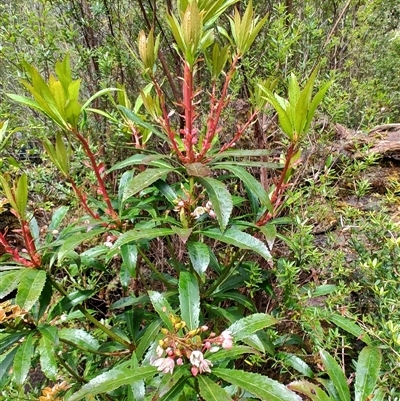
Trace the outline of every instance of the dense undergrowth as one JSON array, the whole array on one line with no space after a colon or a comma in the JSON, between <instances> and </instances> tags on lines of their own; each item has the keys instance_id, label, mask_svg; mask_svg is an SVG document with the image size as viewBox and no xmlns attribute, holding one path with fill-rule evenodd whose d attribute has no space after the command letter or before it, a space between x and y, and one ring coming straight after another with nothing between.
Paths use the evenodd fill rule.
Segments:
<instances>
[{"instance_id":1,"label":"dense undergrowth","mask_svg":"<svg viewBox=\"0 0 400 401\"><path fill-rule=\"evenodd\" d=\"M141 86L135 99L126 86L95 88L75 75L68 55L42 71L27 61L21 62L21 82L28 95L19 90L8 94L7 111L18 105L31 108L36 114L26 128L13 126L14 117L2 123L1 134L2 160L0 181L3 193L0 238L2 253L0 271L0 400L285 400L395 400L400 397L399 380L400 346L400 313L398 309L400 234L398 219L400 179L393 161L393 172L377 195L364 173L375 168L381 161L361 148L357 159L329 149L334 137L330 124L320 123L318 106L343 117L345 108L334 91L347 77L326 78L327 59L304 58L301 82L286 69L291 46L306 37L319 49L335 50L335 43L316 44L318 28L297 21L284 7L277 7L273 18L255 16L251 2L178 1L159 36L151 29L139 33L136 47L127 45ZM284 77L261 79L253 54L258 54L267 21L269 29L267 36L274 47L274 64L264 66L278 69ZM173 44L178 81L164 64L165 38ZM131 68L130 60L120 57L119 63ZM20 141L20 131L28 132L28 141ZM383 110L376 122L387 121Z\"/></svg>"}]
</instances>

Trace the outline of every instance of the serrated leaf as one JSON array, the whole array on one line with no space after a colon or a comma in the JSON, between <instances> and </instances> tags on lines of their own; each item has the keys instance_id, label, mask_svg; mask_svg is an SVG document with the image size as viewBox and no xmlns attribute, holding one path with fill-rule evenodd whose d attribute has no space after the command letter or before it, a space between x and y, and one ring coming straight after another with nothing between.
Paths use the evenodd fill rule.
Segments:
<instances>
[{"instance_id":1,"label":"serrated leaf","mask_svg":"<svg viewBox=\"0 0 400 401\"><path fill-rule=\"evenodd\" d=\"M314 377L314 374L312 370L306 362L305 362L300 358L293 354L288 353L284 352L279 352L277 355L278 358L281 359L283 363L290 366L296 370L300 373L307 377L312 378Z\"/></svg>"},{"instance_id":2,"label":"serrated leaf","mask_svg":"<svg viewBox=\"0 0 400 401\"><path fill-rule=\"evenodd\" d=\"M16 270L0 272L0 300L5 297L9 294L15 289L16 289L20 282L26 271L24 268Z\"/></svg>"},{"instance_id":3,"label":"serrated leaf","mask_svg":"<svg viewBox=\"0 0 400 401\"><path fill-rule=\"evenodd\" d=\"M33 335L31 332L26 338L24 342L19 346L14 358L13 371L16 384L20 386L24 383L29 371L31 364L31 360L34 348L33 347Z\"/></svg>"},{"instance_id":4,"label":"serrated leaf","mask_svg":"<svg viewBox=\"0 0 400 401\"><path fill-rule=\"evenodd\" d=\"M46 377L54 381L57 379L57 364L55 356L55 352L56 352L54 344L47 336L42 336L39 342L39 348L38 346L40 357L40 362L41 368Z\"/></svg>"},{"instance_id":5,"label":"serrated leaf","mask_svg":"<svg viewBox=\"0 0 400 401\"><path fill-rule=\"evenodd\" d=\"M0 338L0 354L3 354L5 350L6 350L15 343L19 341L22 337L24 337L26 333L16 332L18 333L12 333Z\"/></svg>"},{"instance_id":6,"label":"serrated leaf","mask_svg":"<svg viewBox=\"0 0 400 401\"><path fill-rule=\"evenodd\" d=\"M12 349L6 354L2 355L2 359L0 365L0 386L1 386L3 381L6 382L8 381L8 377L11 375L12 371L12 367L13 361L18 350L18 347L16 347Z\"/></svg>"},{"instance_id":7,"label":"serrated leaf","mask_svg":"<svg viewBox=\"0 0 400 401\"><path fill-rule=\"evenodd\" d=\"M265 190L261 183L257 180L249 173L244 169L240 167L235 163L236 165L231 164L229 165L224 164L220 165L216 164L213 168L218 169L222 169L227 170L231 172L244 183L245 186L259 198L261 205L266 207L272 213L272 205L268 194Z\"/></svg>"},{"instance_id":8,"label":"serrated leaf","mask_svg":"<svg viewBox=\"0 0 400 401\"><path fill-rule=\"evenodd\" d=\"M136 349L136 354L138 359L140 360L143 356L145 352L155 339L159 332L162 325L161 324L161 320L157 319L158 320L155 320L146 327L143 334L140 338L139 344L138 345Z\"/></svg>"},{"instance_id":9,"label":"serrated leaf","mask_svg":"<svg viewBox=\"0 0 400 401\"><path fill-rule=\"evenodd\" d=\"M181 272L179 278L179 296L181 316L182 319L190 330L196 329L199 325L200 307L200 299L199 288L197 280L195 276L189 272Z\"/></svg>"},{"instance_id":10,"label":"serrated leaf","mask_svg":"<svg viewBox=\"0 0 400 401\"><path fill-rule=\"evenodd\" d=\"M169 317L170 315L174 315L174 312L169 303L163 294L155 291L148 291L149 296L152 304L154 308L168 329L172 331L173 327L172 328L172 323Z\"/></svg>"},{"instance_id":11,"label":"serrated leaf","mask_svg":"<svg viewBox=\"0 0 400 401\"><path fill-rule=\"evenodd\" d=\"M88 298L92 296L95 292L95 290L84 290L80 291L75 291L62 298L52 309L49 315L49 319L51 320L60 315L65 311L67 311L73 307L81 303Z\"/></svg>"},{"instance_id":12,"label":"serrated leaf","mask_svg":"<svg viewBox=\"0 0 400 401\"><path fill-rule=\"evenodd\" d=\"M236 246L242 249L246 249L251 250L256 253L262 256L264 259L269 260L271 259L271 255L268 249L264 243L258 239L244 232L240 231L235 228L228 228L223 234L220 230L216 229L203 230L201 233L210 238L212 238L228 244Z\"/></svg>"},{"instance_id":13,"label":"serrated leaf","mask_svg":"<svg viewBox=\"0 0 400 401\"><path fill-rule=\"evenodd\" d=\"M61 244L62 244L57 254L59 262L60 264L64 258L68 256L74 249L85 241L89 240L101 234L108 229L104 227L93 229L88 232L75 234L63 240Z\"/></svg>"},{"instance_id":14,"label":"serrated leaf","mask_svg":"<svg viewBox=\"0 0 400 401\"><path fill-rule=\"evenodd\" d=\"M221 368L213 368L212 371L214 375L249 392L264 401L301 401L301 398L282 384L278 382L260 374L245 372L240 370L236 370Z\"/></svg>"},{"instance_id":15,"label":"serrated leaf","mask_svg":"<svg viewBox=\"0 0 400 401\"><path fill-rule=\"evenodd\" d=\"M320 350L320 355L321 359L326 371L330 378L339 396L341 401L351 401L350 393L346 378L344 374L342 369L333 357L324 350Z\"/></svg>"},{"instance_id":16,"label":"serrated leaf","mask_svg":"<svg viewBox=\"0 0 400 401\"><path fill-rule=\"evenodd\" d=\"M126 185L124 189L122 200L124 202L131 197L135 195L152 184L166 175L174 169L172 168L148 168L148 169L140 173L132 178Z\"/></svg>"},{"instance_id":17,"label":"serrated leaf","mask_svg":"<svg viewBox=\"0 0 400 401\"><path fill-rule=\"evenodd\" d=\"M77 401L82 399L87 396L92 396L109 392L122 386L131 384L140 380L144 380L153 376L157 373L156 367L146 366L133 369L117 367L92 379L78 391L67 399L67 401Z\"/></svg>"},{"instance_id":18,"label":"serrated leaf","mask_svg":"<svg viewBox=\"0 0 400 401\"><path fill-rule=\"evenodd\" d=\"M74 329L64 328L58 331L58 335L61 340L66 340L84 349L92 350L96 351L99 347L99 343L96 338L95 338L89 333L81 329Z\"/></svg>"},{"instance_id":19,"label":"serrated leaf","mask_svg":"<svg viewBox=\"0 0 400 401\"><path fill-rule=\"evenodd\" d=\"M243 318L238 320L234 323L228 328L231 332L235 342L243 339L249 336L262 329L273 325L279 322L276 319L269 315L261 313L256 313Z\"/></svg>"},{"instance_id":20,"label":"serrated leaf","mask_svg":"<svg viewBox=\"0 0 400 401\"><path fill-rule=\"evenodd\" d=\"M221 386L220 386L206 376L200 374L197 378L201 397L206 401L232 401L232 399Z\"/></svg>"},{"instance_id":21,"label":"serrated leaf","mask_svg":"<svg viewBox=\"0 0 400 401\"><path fill-rule=\"evenodd\" d=\"M314 384L306 381L296 381L289 384L288 388L295 391L308 397L313 401L333 401L321 388Z\"/></svg>"},{"instance_id":22,"label":"serrated leaf","mask_svg":"<svg viewBox=\"0 0 400 401\"><path fill-rule=\"evenodd\" d=\"M361 340L368 345L372 344L371 343L371 339L365 331L358 325L350 319L335 313L330 316L327 319L334 324L349 333L353 335L357 338Z\"/></svg>"},{"instance_id":23,"label":"serrated leaf","mask_svg":"<svg viewBox=\"0 0 400 401\"><path fill-rule=\"evenodd\" d=\"M221 349L217 351L219 352L211 353L207 354L206 358L210 360L212 362L216 362L224 360L224 359L231 360L237 359L242 357L243 355L248 354L258 354L258 352L253 348L249 346L241 345L235 345L235 346L229 349Z\"/></svg>"},{"instance_id":24,"label":"serrated leaf","mask_svg":"<svg viewBox=\"0 0 400 401\"><path fill-rule=\"evenodd\" d=\"M131 243L143 239L150 240L156 238L174 234L174 230L167 228L153 228L155 229L130 230L121 235L115 243L112 249L117 249L122 246L126 244Z\"/></svg>"},{"instance_id":25,"label":"serrated leaf","mask_svg":"<svg viewBox=\"0 0 400 401\"><path fill-rule=\"evenodd\" d=\"M136 273L136 266L137 262L138 254L137 246L134 244L126 244L122 246L121 247L121 253L123 264L129 273L130 277L135 277Z\"/></svg>"},{"instance_id":26,"label":"serrated leaf","mask_svg":"<svg viewBox=\"0 0 400 401\"><path fill-rule=\"evenodd\" d=\"M197 180L206 190L217 218L221 231L225 230L229 222L229 219L233 209L233 204L231 195L223 183L213 178L205 177L198 177Z\"/></svg>"},{"instance_id":27,"label":"serrated leaf","mask_svg":"<svg viewBox=\"0 0 400 401\"><path fill-rule=\"evenodd\" d=\"M208 246L206 244L199 242L187 242L187 246L189 257L194 269L202 278L205 273L210 262L210 254Z\"/></svg>"},{"instance_id":28,"label":"serrated leaf","mask_svg":"<svg viewBox=\"0 0 400 401\"><path fill-rule=\"evenodd\" d=\"M46 272L42 270L26 269L24 274L21 278L21 280L18 286L18 290L16 298L16 304L20 306L24 311L29 311L39 298L46 281Z\"/></svg>"},{"instance_id":29,"label":"serrated leaf","mask_svg":"<svg viewBox=\"0 0 400 401\"><path fill-rule=\"evenodd\" d=\"M367 401L373 392L378 379L382 360L382 356L378 347L368 346L370 347L364 347L359 356L356 367L355 394L355 401Z\"/></svg>"},{"instance_id":30,"label":"serrated leaf","mask_svg":"<svg viewBox=\"0 0 400 401\"><path fill-rule=\"evenodd\" d=\"M116 170L121 169L128 167L132 165L150 165L152 162L166 158L166 156L161 154L136 154L120 162L113 165L113 167L106 171L109 173Z\"/></svg>"}]
</instances>

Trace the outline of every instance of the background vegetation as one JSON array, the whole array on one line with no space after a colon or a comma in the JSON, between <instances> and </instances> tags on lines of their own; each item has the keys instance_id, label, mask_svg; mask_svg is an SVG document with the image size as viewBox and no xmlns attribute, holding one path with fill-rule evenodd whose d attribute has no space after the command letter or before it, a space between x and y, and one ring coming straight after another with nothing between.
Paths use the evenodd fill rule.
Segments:
<instances>
[{"instance_id":1,"label":"background vegetation","mask_svg":"<svg viewBox=\"0 0 400 401\"><path fill-rule=\"evenodd\" d=\"M315 400L394 400L400 398L400 314L398 307L400 244L398 217L400 182L397 160L383 161L367 152L369 145L357 145L358 159L337 150L341 145L336 124L363 133L378 125L399 122L400 60L400 13L396 0L352 1L252 1L256 16L267 17L245 57L240 57L229 85L229 104L224 105L220 123L223 128L212 143L208 160L184 160L159 131L169 136L159 117L164 102L176 131L177 149L185 148L178 131L188 126L182 84L185 69L166 15L184 10L187 2L147 1L34 0L29 2L15 0L0 4L0 74L1 168L3 195L17 203L3 201L1 231L13 249L4 249L0 295L16 301L0 304L1 399L97 399L101 400L180 399L213 399L297 399L294 391ZM188 352L183 368L162 377L149 362L158 342L166 338L189 338L199 349L228 329L236 345L206 357L214 364L210 375L191 375L187 365L195 366ZM35 69L47 83L56 72L59 80L80 81L79 120L59 120L39 107L28 109L18 96L35 95L19 81L34 82ZM327 90L310 127L300 139L285 131L273 92L291 100L293 73L301 86ZM195 105L198 119L206 125L214 79L212 57L205 63L209 48L202 50L194 80L201 101ZM137 42L142 30L148 35L152 28L159 39L157 69L147 66ZM234 48L229 18L235 14L233 5L212 26L219 26L217 43ZM383 164L391 170L381 189L374 186L368 173ZM243 135L225 159L215 156L243 126ZM260 393L240 381L232 372L240 371L250 384L276 392ZM185 165L205 161L213 173L188 169ZM148 170L147 185L139 186L132 179ZM37 250L26 249L27 232L32 234ZM249 3L240 0L235 6L243 16ZM261 250L246 235L269 246ZM378 367L377 371L360 372L369 364ZM104 373L102 387L92 380ZM303 148L301 162L296 161L296 151ZM233 50L225 67L227 73L234 54ZM264 153L239 153L263 148ZM246 173L262 183L262 190ZM209 324L210 330L192 332ZM220 83L229 75L217 74ZM154 90L158 81L163 93ZM254 109L260 113L251 120Z\"/></svg>"}]
</instances>

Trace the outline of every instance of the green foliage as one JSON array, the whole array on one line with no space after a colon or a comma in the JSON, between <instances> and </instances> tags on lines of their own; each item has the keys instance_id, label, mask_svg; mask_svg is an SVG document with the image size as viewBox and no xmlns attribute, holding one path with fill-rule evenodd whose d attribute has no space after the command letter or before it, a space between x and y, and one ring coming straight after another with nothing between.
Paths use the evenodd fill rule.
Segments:
<instances>
[{"instance_id":1,"label":"green foliage","mask_svg":"<svg viewBox=\"0 0 400 401\"><path fill-rule=\"evenodd\" d=\"M17 90L7 87L8 98L35 111L42 119L39 136L49 160L77 200L69 206L57 205L49 222L39 224L32 202L37 177L47 174L48 165L27 171L10 158L4 160L16 168L0 176L0 185L19 227L15 229L5 225L0 234L2 249L0 276L0 378L4 397L24 397L25 386L32 383L30 369L39 366L45 377L27 398L36 400L40 393L73 401L87 398L133 400L157 399L168 400L231 400L236 399L301 400L295 391L312 399L350 401L382 396L383 390L376 391L376 382L393 385L392 360L384 361L375 343L381 342L390 350L397 350L399 321L395 311L397 284L390 274L398 258L398 241L387 237L396 229L376 216L377 221L369 240L383 243L382 249L363 247L357 234L351 232L353 248L360 255L360 265L347 266L343 254L326 255L315 246L313 229L306 218L278 218L287 206L296 213L312 190L334 199L332 161L325 165L320 187L291 188L303 146L318 108L326 94L330 109L336 95L327 95L333 81L320 85L317 74L328 66L325 58L313 69L323 36L317 23L332 10L328 7L299 6L305 21L297 21L294 11L277 4L272 16L257 17L251 0L244 8L237 0L178 1L166 10L152 9L139 2L146 21L155 21L146 34L138 20L126 31L134 12L126 1L115 7L108 2L86 2L79 16L75 2L41 2L41 9L55 28L61 25L50 11L54 11L71 25L55 31L53 36L67 41L70 52L60 61L46 60L36 63L29 51L21 64L6 60L21 67L21 82L31 97L11 93ZM248 131L267 116L271 107L277 112L280 131L279 154L264 141L263 149L238 149ZM361 317L335 309L361 289L361 282L374 300L390 295ZM257 72L247 73L258 53L249 54L267 38L273 52L267 68L279 77L257 81ZM368 345L359 353L353 348L348 352L354 361L358 355L355 384L348 384L349 367L340 367L332 355L355 340ZM247 92L251 105L233 130L225 129L227 115L240 91ZM0 150L7 151L12 140L14 118L0 126ZM314 372L319 363L305 359L322 347L318 354L329 380ZM3 35L11 37L18 29L6 15ZM348 165L348 176L372 163L373 159ZM369 186L361 180L354 190L359 198L366 194ZM283 241L289 249L276 260L274 247ZM126 51L127 37L138 37L137 49ZM309 56L294 48L305 41L311 45ZM267 376L280 370L291 375L292 384L285 375L274 380ZM326 269L320 283L316 278L315 265ZM313 306L312 301L321 297L327 298L324 307ZM297 69L290 66L301 55L304 64ZM78 30L86 40L87 48L76 40ZM83 80L78 67L88 65L87 75ZM26 22L33 26L38 17L28 14ZM25 121L34 136L37 123ZM281 225L294 224L283 236ZM312 70L302 86L296 76L306 76ZM21 234L15 243L9 232ZM275 179L261 181L266 172ZM314 278L304 284L304 274ZM351 277L363 271L362 279ZM48 66L55 64L53 76Z\"/></svg>"}]
</instances>

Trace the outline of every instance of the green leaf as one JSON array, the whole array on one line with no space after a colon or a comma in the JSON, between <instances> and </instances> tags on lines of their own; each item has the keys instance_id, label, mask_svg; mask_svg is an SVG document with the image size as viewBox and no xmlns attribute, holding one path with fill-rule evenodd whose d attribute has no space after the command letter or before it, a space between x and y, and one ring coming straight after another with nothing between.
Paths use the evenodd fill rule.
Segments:
<instances>
[{"instance_id":1,"label":"green leaf","mask_svg":"<svg viewBox=\"0 0 400 401\"><path fill-rule=\"evenodd\" d=\"M49 379L55 381L57 378L57 365L55 356L56 350L53 341L47 336L43 335L40 340L39 343L40 364L43 372Z\"/></svg>"},{"instance_id":2,"label":"green leaf","mask_svg":"<svg viewBox=\"0 0 400 401\"><path fill-rule=\"evenodd\" d=\"M85 384L80 390L67 399L67 401L77 401L89 396L93 396L97 394L103 394L116 389L124 385L128 385L138 381L147 379L155 375L157 372L156 368L151 366L146 366L133 369L117 367L107 372L103 373L89 381L89 383Z\"/></svg>"},{"instance_id":3,"label":"green leaf","mask_svg":"<svg viewBox=\"0 0 400 401\"><path fill-rule=\"evenodd\" d=\"M186 324L189 330L194 330L199 326L200 306L200 299L199 288L197 280L195 276L189 272L181 272L179 278L179 296L181 316L182 320L187 323Z\"/></svg>"},{"instance_id":4,"label":"green leaf","mask_svg":"<svg viewBox=\"0 0 400 401\"><path fill-rule=\"evenodd\" d=\"M24 337L26 333L16 332L18 333L12 333L0 338L0 354L3 354L5 350L6 350L15 343L19 341L22 337Z\"/></svg>"},{"instance_id":5,"label":"green leaf","mask_svg":"<svg viewBox=\"0 0 400 401\"><path fill-rule=\"evenodd\" d=\"M329 376L339 396L341 401L351 401L349 387L345 376L342 369L333 357L323 350L320 350L320 356L325 369Z\"/></svg>"},{"instance_id":6,"label":"green leaf","mask_svg":"<svg viewBox=\"0 0 400 401\"><path fill-rule=\"evenodd\" d=\"M160 330L162 321L158 319L156 319L145 328L143 334L140 338L139 342L136 349L136 354L138 359L140 360L143 356L145 352L148 348L153 342L157 336Z\"/></svg>"},{"instance_id":7,"label":"green leaf","mask_svg":"<svg viewBox=\"0 0 400 401\"><path fill-rule=\"evenodd\" d=\"M235 342L241 340L262 329L273 325L279 322L270 315L262 313L256 313L238 320L234 323L228 328L231 332Z\"/></svg>"},{"instance_id":8,"label":"green leaf","mask_svg":"<svg viewBox=\"0 0 400 401\"><path fill-rule=\"evenodd\" d=\"M221 361L225 359L230 360L232 360L240 358L245 354L258 354L258 352L253 348L248 346L242 345L235 345L235 346L229 349L221 349L217 352L213 353L208 353L206 357L208 359L212 362L216 362Z\"/></svg>"},{"instance_id":9,"label":"green leaf","mask_svg":"<svg viewBox=\"0 0 400 401\"><path fill-rule=\"evenodd\" d=\"M306 396L313 401L333 401L321 388L314 384L306 381L296 381L289 384L288 388Z\"/></svg>"},{"instance_id":10,"label":"green leaf","mask_svg":"<svg viewBox=\"0 0 400 401\"><path fill-rule=\"evenodd\" d=\"M20 282L26 271L24 268L16 270L0 272L0 299L4 298L5 297L9 294L15 289L16 289Z\"/></svg>"},{"instance_id":11,"label":"green leaf","mask_svg":"<svg viewBox=\"0 0 400 401\"><path fill-rule=\"evenodd\" d=\"M31 360L34 348L33 345L33 335L31 332L26 338L24 342L18 347L18 351L15 355L13 367L14 373L14 377L17 385L20 386L24 383L29 371L31 364Z\"/></svg>"},{"instance_id":12,"label":"green leaf","mask_svg":"<svg viewBox=\"0 0 400 401\"><path fill-rule=\"evenodd\" d=\"M137 262L138 254L137 246L133 244L126 244L122 246L121 247L121 253L123 264L129 273L130 277L135 277L136 273L136 266Z\"/></svg>"},{"instance_id":13,"label":"green leaf","mask_svg":"<svg viewBox=\"0 0 400 401\"><path fill-rule=\"evenodd\" d=\"M52 235L53 230L57 230L59 229L62 222L68 212L69 208L68 206L60 206L60 207L56 209L52 217L48 230L49 232L46 237L46 244L50 244L53 240L53 233Z\"/></svg>"},{"instance_id":14,"label":"green leaf","mask_svg":"<svg viewBox=\"0 0 400 401\"><path fill-rule=\"evenodd\" d=\"M379 376L380 369L382 360L382 356L379 348L370 346L372 347L364 347L359 356L356 367L355 394L355 401L363 401L368 400L374 389Z\"/></svg>"},{"instance_id":15,"label":"green leaf","mask_svg":"<svg viewBox=\"0 0 400 401\"><path fill-rule=\"evenodd\" d=\"M351 320L339 314L335 313L328 317L327 319L334 324L349 333L353 335L357 338L361 340L368 345L372 344L371 343L371 339L365 331L361 327Z\"/></svg>"},{"instance_id":16,"label":"green leaf","mask_svg":"<svg viewBox=\"0 0 400 401\"><path fill-rule=\"evenodd\" d=\"M282 384L278 382L260 374L247 372L239 370L235 370L222 368L213 368L212 373L216 376L249 392L264 401L301 401L301 398Z\"/></svg>"},{"instance_id":17,"label":"green leaf","mask_svg":"<svg viewBox=\"0 0 400 401\"><path fill-rule=\"evenodd\" d=\"M272 213L272 205L268 194L260 182L244 169L240 167L236 164L225 165L225 164L220 165L216 164L212 169L222 169L227 170L231 172L243 182L245 186L259 198L261 205L266 207Z\"/></svg>"},{"instance_id":18,"label":"green leaf","mask_svg":"<svg viewBox=\"0 0 400 401\"><path fill-rule=\"evenodd\" d=\"M306 377L313 378L314 374L312 370L306 362L305 362L300 358L293 354L288 353L284 352L278 352L277 356L283 363L290 366Z\"/></svg>"},{"instance_id":19,"label":"green leaf","mask_svg":"<svg viewBox=\"0 0 400 401\"><path fill-rule=\"evenodd\" d=\"M148 291L149 296L152 304L154 308L168 329L172 331L173 327L170 319L170 315L175 315L173 310L167 300L163 294L155 291Z\"/></svg>"},{"instance_id":20,"label":"green leaf","mask_svg":"<svg viewBox=\"0 0 400 401\"><path fill-rule=\"evenodd\" d=\"M1 384L8 381L8 377L11 376L12 372L12 364L16 354L18 350L18 347L16 347L12 349L6 354L2 355L2 357L0 365L0 388L4 388Z\"/></svg>"},{"instance_id":21,"label":"green leaf","mask_svg":"<svg viewBox=\"0 0 400 401\"><path fill-rule=\"evenodd\" d=\"M155 395L154 396L153 400L157 399L159 401L185 401L188 399L192 400L193 398L186 397L185 390L186 382L189 378L191 376L189 371L186 366L178 366L178 368L175 368L172 375L164 375ZM159 398L155 398L159 396L160 394Z\"/></svg>"},{"instance_id":22,"label":"green leaf","mask_svg":"<svg viewBox=\"0 0 400 401\"><path fill-rule=\"evenodd\" d=\"M213 178L205 177L198 177L197 180L206 190L217 218L221 231L225 230L228 223L229 223L229 219L233 209L233 205L232 198L230 194L225 185L221 182Z\"/></svg>"},{"instance_id":23,"label":"green leaf","mask_svg":"<svg viewBox=\"0 0 400 401\"><path fill-rule=\"evenodd\" d=\"M187 242L187 246L189 257L194 269L199 275L200 277L204 277L204 273L205 273L210 262L210 254L208 246L206 244L199 242Z\"/></svg>"},{"instance_id":24,"label":"green leaf","mask_svg":"<svg viewBox=\"0 0 400 401\"><path fill-rule=\"evenodd\" d=\"M228 395L224 389L209 378L203 375L199 375L197 378L199 384L200 394L202 398L206 401L232 401L232 398Z\"/></svg>"},{"instance_id":25,"label":"green leaf","mask_svg":"<svg viewBox=\"0 0 400 401\"><path fill-rule=\"evenodd\" d=\"M46 272L42 270L30 269L26 269L25 273L22 277L20 282L18 286L18 290L16 298L16 302L24 311L29 311L39 298L46 281Z\"/></svg>"},{"instance_id":26,"label":"green leaf","mask_svg":"<svg viewBox=\"0 0 400 401\"><path fill-rule=\"evenodd\" d=\"M65 311L67 311L73 307L81 303L88 298L92 296L95 292L95 290L84 290L80 291L75 291L62 298L52 309L49 315L49 321L60 315Z\"/></svg>"},{"instance_id":27,"label":"green leaf","mask_svg":"<svg viewBox=\"0 0 400 401\"><path fill-rule=\"evenodd\" d=\"M165 159L166 157L165 155L159 154L136 154L114 165L113 166L113 167L106 171L109 173L116 170L121 169L128 167L132 165L151 165L152 162L159 160Z\"/></svg>"},{"instance_id":28,"label":"green leaf","mask_svg":"<svg viewBox=\"0 0 400 401\"><path fill-rule=\"evenodd\" d=\"M123 106L118 106L118 109L120 109L127 119L148 130L167 142L169 142L169 140L166 135L162 133L155 128L155 127L144 121L134 113L125 107Z\"/></svg>"},{"instance_id":29,"label":"green leaf","mask_svg":"<svg viewBox=\"0 0 400 401\"><path fill-rule=\"evenodd\" d=\"M148 168L148 169L140 173L132 178L125 186L122 200L123 202L138 193L166 175L174 169L172 168Z\"/></svg>"},{"instance_id":30,"label":"green leaf","mask_svg":"<svg viewBox=\"0 0 400 401\"><path fill-rule=\"evenodd\" d=\"M62 240L60 249L58 251L58 260L60 264L64 258L68 256L68 254L72 252L76 247L80 245L85 241L89 240L101 234L108 229L104 227L96 228L84 233L77 233L67 238Z\"/></svg>"},{"instance_id":31,"label":"green leaf","mask_svg":"<svg viewBox=\"0 0 400 401\"><path fill-rule=\"evenodd\" d=\"M64 328L58 331L58 335L61 340L66 340L84 349L92 350L96 351L99 347L99 342L92 335L81 329L74 329Z\"/></svg>"},{"instance_id":32,"label":"green leaf","mask_svg":"<svg viewBox=\"0 0 400 401\"><path fill-rule=\"evenodd\" d=\"M244 232L240 231L235 228L229 228L223 233L217 229L202 230L201 233L210 238L212 238L225 243L236 246L242 249L246 249L251 250L256 253L260 255L267 260L271 260L271 255L268 249L264 243L258 239Z\"/></svg>"},{"instance_id":33,"label":"green leaf","mask_svg":"<svg viewBox=\"0 0 400 401\"><path fill-rule=\"evenodd\" d=\"M26 174L22 174L19 179L17 184L16 193L16 202L18 207L18 211L21 216L22 219L25 220L27 202L28 200L28 185L27 176Z\"/></svg>"},{"instance_id":34,"label":"green leaf","mask_svg":"<svg viewBox=\"0 0 400 401\"><path fill-rule=\"evenodd\" d=\"M115 243L112 249L117 249L122 246L126 244L135 242L139 240L144 239L148 240L156 238L170 235L175 234L173 230L169 228L155 228L153 229L146 229L140 230L138 229L134 230L130 230L121 235Z\"/></svg>"},{"instance_id":35,"label":"green leaf","mask_svg":"<svg viewBox=\"0 0 400 401\"><path fill-rule=\"evenodd\" d=\"M90 104L91 102L97 98L102 96L102 95L117 91L122 91L122 89L116 88L106 88L97 92L87 100L81 108L81 110L85 110Z\"/></svg>"}]
</instances>

